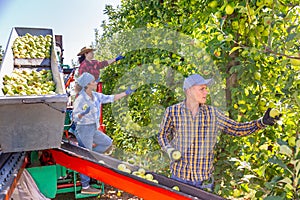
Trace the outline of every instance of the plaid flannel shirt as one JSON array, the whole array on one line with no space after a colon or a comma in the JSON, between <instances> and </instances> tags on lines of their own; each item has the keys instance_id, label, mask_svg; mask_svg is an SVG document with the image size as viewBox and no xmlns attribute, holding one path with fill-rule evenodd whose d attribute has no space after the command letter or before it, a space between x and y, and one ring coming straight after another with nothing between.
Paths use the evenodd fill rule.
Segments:
<instances>
[{"instance_id":1,"label":"plaid flannel shirt","mask_svg":"<svg viewBox=\"0 0 300 200\"><path fill-rule=\"evenodd\" d=\"M235 121L226 116L214 107L207 105L201 105L195 117L192 116L192 113L186 106L184 101L175 105L168 107L165 112L164 118L161 124L158 136L158 142L165 151L169 147L173 147L181 152L182 156L179 161L171 162L170 168L173 175L182 179L194 181L201 181L206 180L211 176L213 169L214 152L214 147L216 143L219 130L234 136L245 136L265 127L261 122L261 119L249 122L241 123ZM170 136L173 140L168 140Z\"/></svg>"},{"instance_id":2,"label":"plaid flannel shirt","mask_svg":"<svg viewBox=\"0 0 300 200\"><path fill-rule=\"evenodd\" d=\"M102 61L100 62L96 60L89 61L86 59L80 64L78 73L79 75L79 77L82 73L87 72L91 74L95 77L95 80L98 80L99 78L100 73L100 69L104 68L104 67L108 66L108 61Z\"/></svg>"}]
</instances>

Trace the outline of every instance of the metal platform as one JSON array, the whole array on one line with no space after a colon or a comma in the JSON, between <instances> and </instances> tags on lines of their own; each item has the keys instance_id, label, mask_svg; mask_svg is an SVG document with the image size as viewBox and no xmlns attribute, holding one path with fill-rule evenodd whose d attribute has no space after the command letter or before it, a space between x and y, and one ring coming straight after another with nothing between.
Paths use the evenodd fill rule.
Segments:
<instances>
[{"instance_id":1,"label":"metal platform","mask_svg":"<svg viewBox=\"0 0 300 200\"><path fill-rule=\"evenodd\" d=\"M0 199L9 199L14 190L26 164L25 157L25 152L11 153L1 153L0 151Z\"/></svg>"}]
</instances>

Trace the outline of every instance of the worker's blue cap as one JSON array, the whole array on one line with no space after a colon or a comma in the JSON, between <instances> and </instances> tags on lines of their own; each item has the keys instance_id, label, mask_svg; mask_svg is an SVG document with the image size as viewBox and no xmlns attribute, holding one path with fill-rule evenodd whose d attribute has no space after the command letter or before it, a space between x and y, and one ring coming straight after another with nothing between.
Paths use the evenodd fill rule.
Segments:
<instances>
[{"instance_id":1,"label":"worker's blue cap","mask_svg":"<svg viewBox=\"0 0 300 200\"><path fill-rule=\"evenodd\" d=\"M78 76L77 82L82 88L86 87L88 84L95 80L94 76L91 74L87 72L84 72L79 78Z\"/></svg>"},{"instance_id":2,"label":"worker's blue cap","mask_svg":"<svg viewBox=\"0 0 300 200\"><path fill-rule=\"evenodd\" d=\"M192 75L191 75L186 78L185 78L183 86L183 90L186 90L195 85L208 85L212 84L213 80L214 79L205 79L201 76L198 74L194 74Z\"/></svg>"}]
</instances>

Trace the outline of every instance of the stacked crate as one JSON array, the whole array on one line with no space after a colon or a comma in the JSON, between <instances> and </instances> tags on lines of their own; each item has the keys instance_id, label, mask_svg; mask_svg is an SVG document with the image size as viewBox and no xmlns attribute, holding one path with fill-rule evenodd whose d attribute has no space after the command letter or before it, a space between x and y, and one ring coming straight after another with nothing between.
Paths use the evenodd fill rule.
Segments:
<instances>
[{"instance_id":1,"label":"stacked crate","mask_svg":"<svg viewBox=\"0 0 300 200\"><path fill-rule=\"evenodd\" d=\"M55 50L55 38L51 29L31 28L13 28L5 52L0 70L0 147L2 152L13 152L39 150L60 147L64 126L65 113L67 101L67 96L64 85L63 76Z\"/></svg>"}]
</instances>

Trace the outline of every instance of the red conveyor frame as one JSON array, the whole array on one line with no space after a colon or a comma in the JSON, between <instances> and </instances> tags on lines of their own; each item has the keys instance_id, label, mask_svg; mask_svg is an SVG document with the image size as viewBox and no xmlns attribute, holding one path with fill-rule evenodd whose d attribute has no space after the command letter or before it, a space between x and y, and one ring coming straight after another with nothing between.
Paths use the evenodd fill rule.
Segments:
<instances>
[{"instance_id":1,"label":"red conveyor frame","mask_svg":"<svg viewBox=\"0 0 300 200\"><path fill-rule=\"evenodd\" d=\"M140 197L144 199L155 200L185 200L192 199L190 198L155 185L147 184L125 175L125 171L124 173L117 172L116 170L110 169L102 165L95 163L89 161L76 156L71 155L57 149L52 149L51 152L55 159L56 163L78 172L82 173L107 184L120 189L127 192Z\"/></svg>"},{"instance_id":2,"label":"red conveyor frame","mask_svg":"<svg viewBox=\"0 0 300 200\"><path fill-rule=\"evenodd\" d=\"M212 193L207 192L198 188L188 185L182 183L166 177L152 172L146 172L152 174L156 180L158 180L159 184L153 182L125 172L118 170L117 167L119 164L124 162L114 158L92 151L90 151L84 148L76 146L72 144L63 142L61 148L55 149L50 149L51 152L57 164L86 175L109 185L137 196L146 200L185 200L190 199L213 200L225 200L221 197ZM133 165L127 164L131 171L135 171L139 168ZM180 192L170 189L175 185L179 186ZM100 162L98 161L103 161L104 163Z\"/></svg>"}]
</instances>

